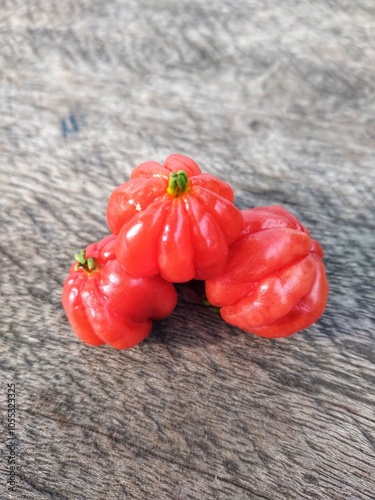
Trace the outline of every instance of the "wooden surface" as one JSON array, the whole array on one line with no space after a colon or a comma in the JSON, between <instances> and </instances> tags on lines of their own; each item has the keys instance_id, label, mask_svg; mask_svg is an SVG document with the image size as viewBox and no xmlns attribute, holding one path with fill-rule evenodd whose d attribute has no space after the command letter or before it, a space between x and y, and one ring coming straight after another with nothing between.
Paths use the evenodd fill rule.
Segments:
<instances>
[{"instance_id":1,"label":"wooden surface","mask_svg":"<svg viewBox=\"0 0 375 500\"><path fill-rule=\"evenodd\" d=\"M93 0L41 1L4 0L1 4L0 59L1 74L0 253L0 370L1 390L0 499L231 499L375 499L374 292L375 164L375 8L373 0L291 0L205 1ZM327 312L317 324L290 339L271 341L249 335L227 325L202 305L203 287L198 283L178 286L179 305L169 318L155 325L152 336L131 351L86 347L73 335L60 304L61 288L75 251L107 234L105 207L112 188L127 179L132 168L145 160L163 161L172 152L190 155L207 171L233 183L239 208L279 202L298 215L324 247L331 290ZM16 493L7 491L7 383L16 384Z\"/></svg>"}]
</instances>

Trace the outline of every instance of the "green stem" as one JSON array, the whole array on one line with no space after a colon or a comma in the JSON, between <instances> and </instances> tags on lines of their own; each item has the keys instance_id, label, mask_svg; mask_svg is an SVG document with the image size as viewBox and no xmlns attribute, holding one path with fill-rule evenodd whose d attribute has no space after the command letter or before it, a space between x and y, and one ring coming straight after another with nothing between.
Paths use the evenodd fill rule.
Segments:
<instances>
[{"instance_id":1,"label":"green stem","mask_svg":"<svg viewBox=\"0 0 375 500\"><path fill-rule=\"evenodd\" d=\"M86 273L90 273L93 272L96 268L96 266L94 258L90 258L86 259L86 251L83 249L78 253L74 255L74 257L77 262L75 266L75 270L77 270L81 267Z\"/></svg>"},{"instance_id":2,"label":"green stem","mask_svg":"<svg viewBox=\"0 0 375 500\"><path fill-rule=\"evenodd\" d=\"M188 176L186 172L182 170L176 172L171 172L169 180L169 184L167 190L168 194L174 197L176 197L182 194L189 189L189 185L188 180Z\"/></svg>"},{"instance_id":3,"label":"green stem","mask_svg":"<svg viewBox=\"0 0 375 500\"><path fill-rule=\"evenodd\" d=\"M212 311L217 314L220 314L220 307L214 306L209 302L207 298L205 298L203 302L203 304L207 307Z\"/></svg>"}]
</instances>

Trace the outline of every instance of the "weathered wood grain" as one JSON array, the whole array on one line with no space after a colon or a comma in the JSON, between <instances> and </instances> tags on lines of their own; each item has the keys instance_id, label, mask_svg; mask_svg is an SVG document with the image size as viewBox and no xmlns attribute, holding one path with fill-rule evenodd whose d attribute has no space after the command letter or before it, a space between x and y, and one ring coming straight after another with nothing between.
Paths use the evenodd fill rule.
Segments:
<instances>
[{"instance_id":1,"label":"weathered wood grain","mask_svg":"<svg viewBox=\"0 0 375 500\"><path fill-rule=\"evenodd\" d=\"M375 498L375 306L374 282L375 222L375 102L375 6L371 0L299 1L210 1L84 0L63 2L4 0L1 5L0 64L1 157L0 164L0 366L1 394L0 497L4 499L231 499L337 499L366 500ZM106 235L105 207L110 193L139 162L151 159L162 161L173 151L192 156L204 169L233 183L240 208L280 202L300 217L325 248L331 291L327 312L315 326L291 338L271 341L257 338L222 323L220 318L202 305L203 287L199 282L178 286L179 304L171 317L155 325L153 334L140 346L125 352L83 346L72 333L60 305L61 288L74 251ZM17 492L6 490L7 383L16 383Z\"/></svg>"}]
</instances>

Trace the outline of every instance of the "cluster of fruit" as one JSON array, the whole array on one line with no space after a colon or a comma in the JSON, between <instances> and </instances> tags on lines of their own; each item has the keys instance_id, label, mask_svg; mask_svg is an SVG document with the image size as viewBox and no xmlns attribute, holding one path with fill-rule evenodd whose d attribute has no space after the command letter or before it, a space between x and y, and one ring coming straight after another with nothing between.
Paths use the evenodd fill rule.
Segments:
<instances>
[{"instance_id":1,"label":"cluster of fruit","mask_svg":"<svg viewBox=\"0 0 375 500\"><path fill-rule=\"evenodd\" d=\"M323 250L319 243L310 237L309 231L291 213L277 205L240 210L234 205L234 194L231 186L211 174L203 173L198 165L190 158L175 154L168 157L164 165L154 162L143 163L134 169L129 180L115 189L110 197L107 209L107 219L111 234L99 242L92 244L76 255L63 289L63 305L73 330L85 342L91 345L109 344L118 349L130 348L143 340L151 332L153 320L165 318L172 312L177 302L177 295L173 283L183 283L193 279L205 281L206 295L210 304L219 308L223 320L247 332L270 338L289 336L311 325L323 314L328 296L328 285L323 260Z\"/></svg>"}]
</instances>

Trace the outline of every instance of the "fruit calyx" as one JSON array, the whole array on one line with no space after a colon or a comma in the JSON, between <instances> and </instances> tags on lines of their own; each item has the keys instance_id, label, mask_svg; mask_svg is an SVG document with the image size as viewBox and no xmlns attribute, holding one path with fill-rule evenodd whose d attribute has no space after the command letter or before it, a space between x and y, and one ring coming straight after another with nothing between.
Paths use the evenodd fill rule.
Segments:
<instances>
[{"instance_id":1,"label":"fruit calyx","mask_svg":"<svg viewBox=\"0 0 375 500\"><path fill-rule=\"evenodd\" d=\"M75 270L77 270L81 268L84 271L89 274L96 270L96 266L95 259L91 257L87 259L86 256L86 250L84 249L74 255L74 257L76 261Z\"/></svg>"},{"instance_id":2,"label":"fruit calyx","mask_svg":"<svg viewBox=\"0 0 375 500\"><path fill-rule=\"evenodd\" d=\"M171 172L169 179L169 182L167 190L168 194L174 197L177 197L187 191L189 187L188 176L184 169L176 172Z\"/></svg>"}]
</instances>

